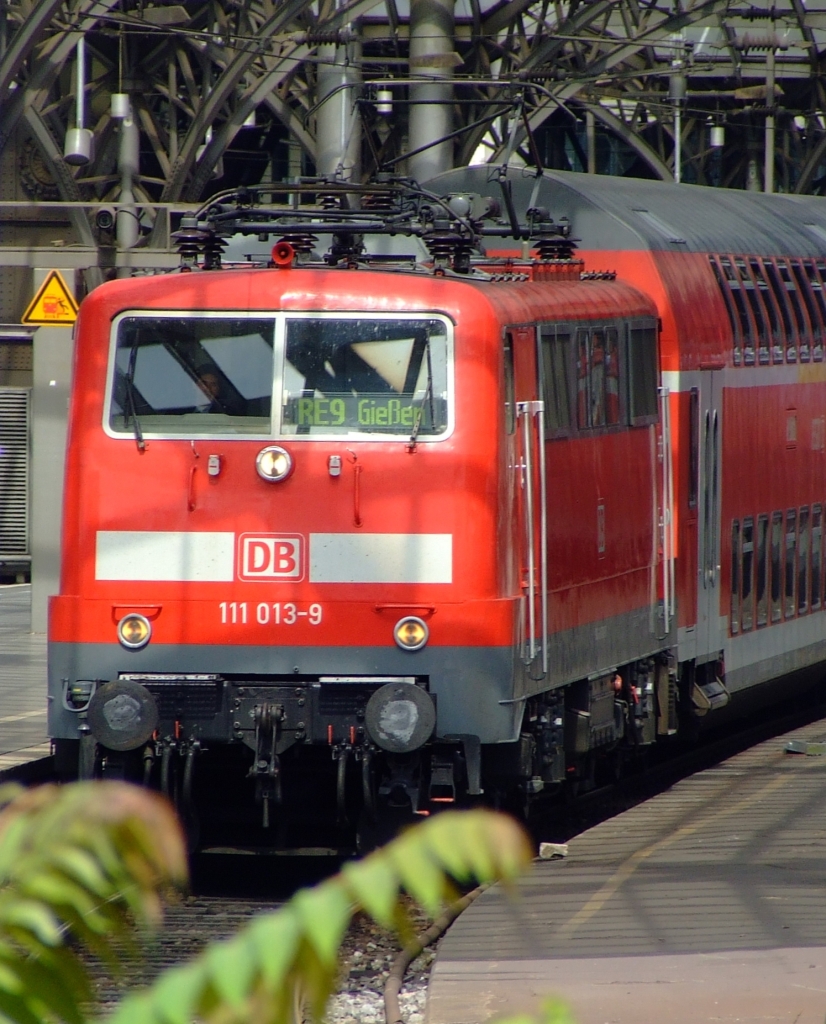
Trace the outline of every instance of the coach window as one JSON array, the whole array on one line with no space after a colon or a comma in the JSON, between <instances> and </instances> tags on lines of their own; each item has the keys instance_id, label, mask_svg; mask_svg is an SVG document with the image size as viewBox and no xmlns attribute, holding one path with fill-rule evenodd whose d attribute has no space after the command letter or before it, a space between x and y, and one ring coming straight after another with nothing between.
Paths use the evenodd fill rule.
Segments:
<instances>
[{"instance_id":1,"label":"coach window","mask_svg":"<svg viewBox=\"0 0 826 1024\"><path fill-rule=\"evenodd\" d=\"M800 292L798 283L792 269L794 261L788 259L777 260L785 283L790 302L797 325L801 346L807 343L811 336L811 328Z\"/></svg>"},{"instance_id":2,"label":"coach window","mask_svg":"<svg viewBox=\"0 0 826 1024\"><path fill-rule=\"evenodd\" d=\"M767 560L768 550L767 546L768 524L768 516L763 514L758 517L757 528L755 568L756 582L755 590L756 604L756 624L758 628L766 625L768 620Z\"/></svg>"},{"instance_id":3,"label":"coach window","mask_svg":"<svg viewBox=\"0 0 826 1024\"><path fill-rule=\"evenodd\" d=\"M802 260L795 259L790 261L794 277L797 283L798 289L810 326L810 349L807 345L805 355L801 345L800 361L808 361L810 357L814 359L814 352L822 347L823 328L820 316L820 312L815 303L807 273L802 264Z\"/></svg>"},{"instance_id":4,"label":"coach window","mask_svg":"<svg viewBox=\"0 0 826 1024\"><path fill-rule=\"evenodd\" d=\"M758 258L751 258L749 262L762 301L768 315L771 331L771 356L772 362L784 362L784 339L781 318L781 313L777 305L775 296L769 285L763 263Z\"/></svg>"},{"instance_id":5,"label":"coach window","mask_svg":"<svg viewBox=\"0 0 826 1024\"><path fill-rule=\"evenodd\" d=\"M826 339L826 300L823 293L823 283L818 272L816 261L812 259L804 259L802 263L803 270L806 274L809 281L809 293L814 310L813 329L815 333L812 346L812 358L817 362L821 362L823 358L823 344Z\"/></svg>"},{"instance_id":6,"label":"coach window","mask_svg":"<svg viewBox=\"0 0 826 1024\"><path fill-rule=\"evenodd\" d=\"M742 358L742 333L741 324L734 301L730 284L724 271L723 260L727 264L726 269L730 273L730 262L727 258L710 255L709 259L725 304L731 327L733 340L733 360L735 365L740 365Z\"/></svg>"},{"instance_id":7,"label":"coach window","mask_svg":"<svg viewBox=\"0 0 826 1024\"><path fill-rule=\"evenodd\" d=\"M822 507L819 503L812 506L811 553L811 573L810 606L812 611L819 609L821 605L822 537Z\"/></svg>"},{"instance_id":8,"label":"coach window","mask_svg":"<svg viewBox=\"0 0 826 1024\"><path fill-rule=\"evenodd\" d=\"M784 614L786 619L794 618L795 613L795 604L796 592L795 583L796 557L797 523L797 513L795 509L787 510L786 519L785 548L785 579L784 602Z\"/></svg>"},{"instance_id":9,"label":"coach window","mask_svg":"<svg viewBox=\"0 0 826 1024\"><path fill-rule=\"evenodd\" d=\"M628 334L628 350L629 383L628 387L630 420L633 425L640 425L656 422L658 410L658 330L655 322L650 321L644 322L637 321L630 324Z\"/></svg>"},{"instance_id":10,"label":"coach window","mask_svg":"<svg viewBox=\"0 0 826 1024\"><path fill-rule=\"evenodd\" d=\"M771 535L771 623L782 621L782 596L783 592L782 577L783 562L782 557L783 525L783 513L778 511L772 514Z\"/></svg>"},{"instance_id":11,"label":"coach window","mask_svg":"<svg viewBox=\"0 0 826 1024\"><path fill-rule=\"evenodd\" d=\"M792 303L797 309L797 317L800 324L800 345L796 353L801 362L808 362L812 344L812 316L809 306L809 289L805 287L805 279L796 259L785 259L791 271L791 281L793 288L789 290Z\"/></svg>"},{"instance_id":12,"label":"coach window","mask_svg":"<svg viewBox=\"0 0 826 1024\"><path fill-rule=\"evenodd\" d=\"M743 341L743 361L745 365L753 365L755 361L755 342L756 332L748 304L744 296L745 288L735 265L743 262L730 257L721 257L721 263L726 273L739 316Z\"/></svg>"},{"instance_id":13,"label":"coach window","mask_svg":"<svg viewBox=\"0 0 826 1024\"><path fill-rule=\"evenodd\" d=\"M272 319L236 317L157 316L124 316L118 323L109 415L110 430L120 433L175 435L206 434L271 434L271 406L274 324Z\"/></svg>"},{"instance_id":14,"label":"coach window","mask_svg":"<svg viewBox=\"0 0 826 1024\"><path fill-rule=\"evenodd\" d=\"M807 340L810 334L810 329L802 305L800 296L788 260L777 258L776 262L785 286L786 292L792 311L797 330L800 345L808 344ZM787 353L787 358L791 361L795 361L796 353Z\"/></svg>"},{"instance_id":15,"label":"coach window","mask_svg":"<svg viewBox=\"0 0 826 1024\"><path fill-rule=\"evenodd\" d=\"M742 557L741 582L741 627L744 632L752 629L754 616L753 611L753 584L754 562L754 527L752 518L748 517L743 520L741 553Z\"/></svg>"},{"instance_id":16,"label":"coach window","mask_svg":"<svg viewBox=\"0 0 826 1024\"><path fill-rule=\"evenodd\" d=\"M741 276L746 297L750 305L756 328L757 355L759 364L766 365L769 361L769 330L767 316L755 280L745 259L736 259L735 264Z\"/></svg>"},{"instance_id":17,"label":"coach window","mask_svg":"<svg viewBox=\"0 0 826 1024\"><path fill-rule=\"evenodd\" d=\"M808 578L810 541L809 530L809 507L801 507L799 515L798 544L797 548L798 554L797 579L798 601L798 613L805 613L808 609Z\"/></svg>"},{"instance_id":18,"label":"coach window","mask_svg":"<svg viewBox=\"0 0 826 1024\"><path fill-rule=\"evenodd\" d=\"M767 279L774 295L777 307L780 313L785 334L785 345L786 355L791 359L796 358L796 349L797 341L795 328L793 323L791 309L785 285L778 269L773 260L765 257L763 261Z\"/></svg>"},{"instance_id":19,"label":"coach window","mask_svg":"<svg viewBox=\"0 0 826 1024\"><path fill-rule=\"evenodd\" d=\"M549 325L540 328L540 366L542 377L542 393L545 405L545 417L546 439L568 436L572 429L569 373L570 359L571 331L568 327Z\"/></svg>"},{"instance_id":20,"label":"coach window","mask_svg":"<svg viewBox=\"0 0 826 1024\"><path fill-rule=\"evenodd\" d=\"M733 520L732 524L731 547L731 603L730 630L732 634L738 633L740 628L740 590L739 581L740 559L740 527L739 520Z\"/></svg>"},{"instance_id":21,"label":"coach window","mask_svg":"<svg viewBox=\"0 0 826 1024\"><path fill-rule=\"evenodd\" d=\"M820 343L816 339L813 349L813 360L818 361L823 361L823 348L826 343L826 262L819 260L809 259L802 261L809 280L812 294L823 328L820 338Z\"/></svg>"}]
</instances>

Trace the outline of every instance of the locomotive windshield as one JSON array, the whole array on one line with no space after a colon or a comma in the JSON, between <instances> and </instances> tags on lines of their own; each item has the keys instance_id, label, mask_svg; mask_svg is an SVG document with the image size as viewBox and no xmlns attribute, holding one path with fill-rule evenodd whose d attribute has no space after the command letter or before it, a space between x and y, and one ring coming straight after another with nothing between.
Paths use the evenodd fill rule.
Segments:
<instances>
[{"instance_id":1,"label":"locomotive windshield","mask_svg":"<svg viewBox=\"0 0 826 1024\"><path fill-rule=\"evenodd\" d=\"M282 428L282 434L376 433L423 436L441 434L447 428L447 342L445 325L439 320L405 320L304 318L287 321Z\"/></svg>"},{"instance_id":2,"label":"locomotive windshield","mask_svg":"<svg viewBox=\"0 0 826 1024\"><path fill-rule=\"evenodd\" d=\"M274 324L272 320L189 317L171 318L127 317L119 324L109 425L116 431L170 432L265 433L270 430Z\"/></svg>"},{"instance_id":3,"label":"locomotive windshield","mask_svg":"<svg viewBox=\"0 0 826 1024\"><path fill-rule=\"evenodd\" d=\"M185 436L251 434L261 436L394 436L414 439L440 436L448 430L448 328L442 319L299 314L262 316L140 314L123 316L117 324L107 424L114 433Z\"/></svg>"}]
</instances>

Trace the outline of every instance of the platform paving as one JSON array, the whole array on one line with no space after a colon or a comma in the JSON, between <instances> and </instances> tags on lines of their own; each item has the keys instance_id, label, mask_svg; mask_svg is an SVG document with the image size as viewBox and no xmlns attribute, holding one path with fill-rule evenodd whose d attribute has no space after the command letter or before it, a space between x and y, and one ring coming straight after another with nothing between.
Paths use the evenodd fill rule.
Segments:
<instances>
[{"instance_id":1,"label":"platform paving","mask_svg":"<svg viewBox=\"0 0 826 1024\"><path fill-rule=\"evenodd\" d=\"M21 762L47 756L49 752L49 745L46 739L46 700L47 696L46 643L45 636L32 634L30 630L31 585L0 586L0 772Z\"/></svg>"},{"instance_id":2,"label":"platform paving","mask_svg":"<svg viewBox=\"0 0 826 1024\"><path fill-rule=\"evenodd\" d=\"M791 755L784 748L789 739L826 740L826 720L754 748L679 783L661 795L572 839L567 859L538 863L510 894L494 886L457 920L442 942L430 977L428 1024L478 1024L496 1014L536 1008L542 997L554 994L568 1001L579 1024L701 1024L707 1022L822 1024L826 1018L826 756Z\"/></svg>"}]
</instances>

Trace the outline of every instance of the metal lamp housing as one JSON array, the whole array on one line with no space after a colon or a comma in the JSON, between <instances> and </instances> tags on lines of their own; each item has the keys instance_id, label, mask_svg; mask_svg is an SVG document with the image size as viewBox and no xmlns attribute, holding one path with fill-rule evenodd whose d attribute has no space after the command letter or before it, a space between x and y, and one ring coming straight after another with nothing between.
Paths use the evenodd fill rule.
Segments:
<instances>
[{"instance_id":1,"label":"metal lamp housing","mask_svg":"<svg viewBox=\"0 0 826 1024\"><path fill-rule=\"evenodd\" d=\"M91 161L93 152L93 133L90 129L80 128L68 129L65 137L64 150L64 159L68 164L76 166L86 165Z\"/></svg>"}]
</instances>

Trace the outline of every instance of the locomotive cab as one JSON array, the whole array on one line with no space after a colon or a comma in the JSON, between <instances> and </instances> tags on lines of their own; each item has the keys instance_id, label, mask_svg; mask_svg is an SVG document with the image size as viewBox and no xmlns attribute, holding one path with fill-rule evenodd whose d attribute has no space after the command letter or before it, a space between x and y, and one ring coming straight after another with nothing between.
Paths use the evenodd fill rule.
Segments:
<instances>
[{"instance_id":1,"label":"locomotive cab","mask_svg":"<svg viewBox=\"0 0 826 1024\"><path fill-rule=\"evenodd\" d=\"M592 770L595 752L646 744L671 728L673 617L669 618L669 555L660 544L668 449L658 403L657 309L646 295L605 275L586 275L571 254L472 266L460 244L454 267L375 266L354 259L339 268L287 259L281 246L270 268L208 269L108 283L86 298L79 319L67 466L61 590L50 610L49 729L66 772L136 775L170 794L193 819L196 807L257 842L259 828L273 826L272 842L290 844L291 823L336 820L347 827L393 810L423 813L458 800L519 793L520 799Z\"/></svg>"}]
</instances>

